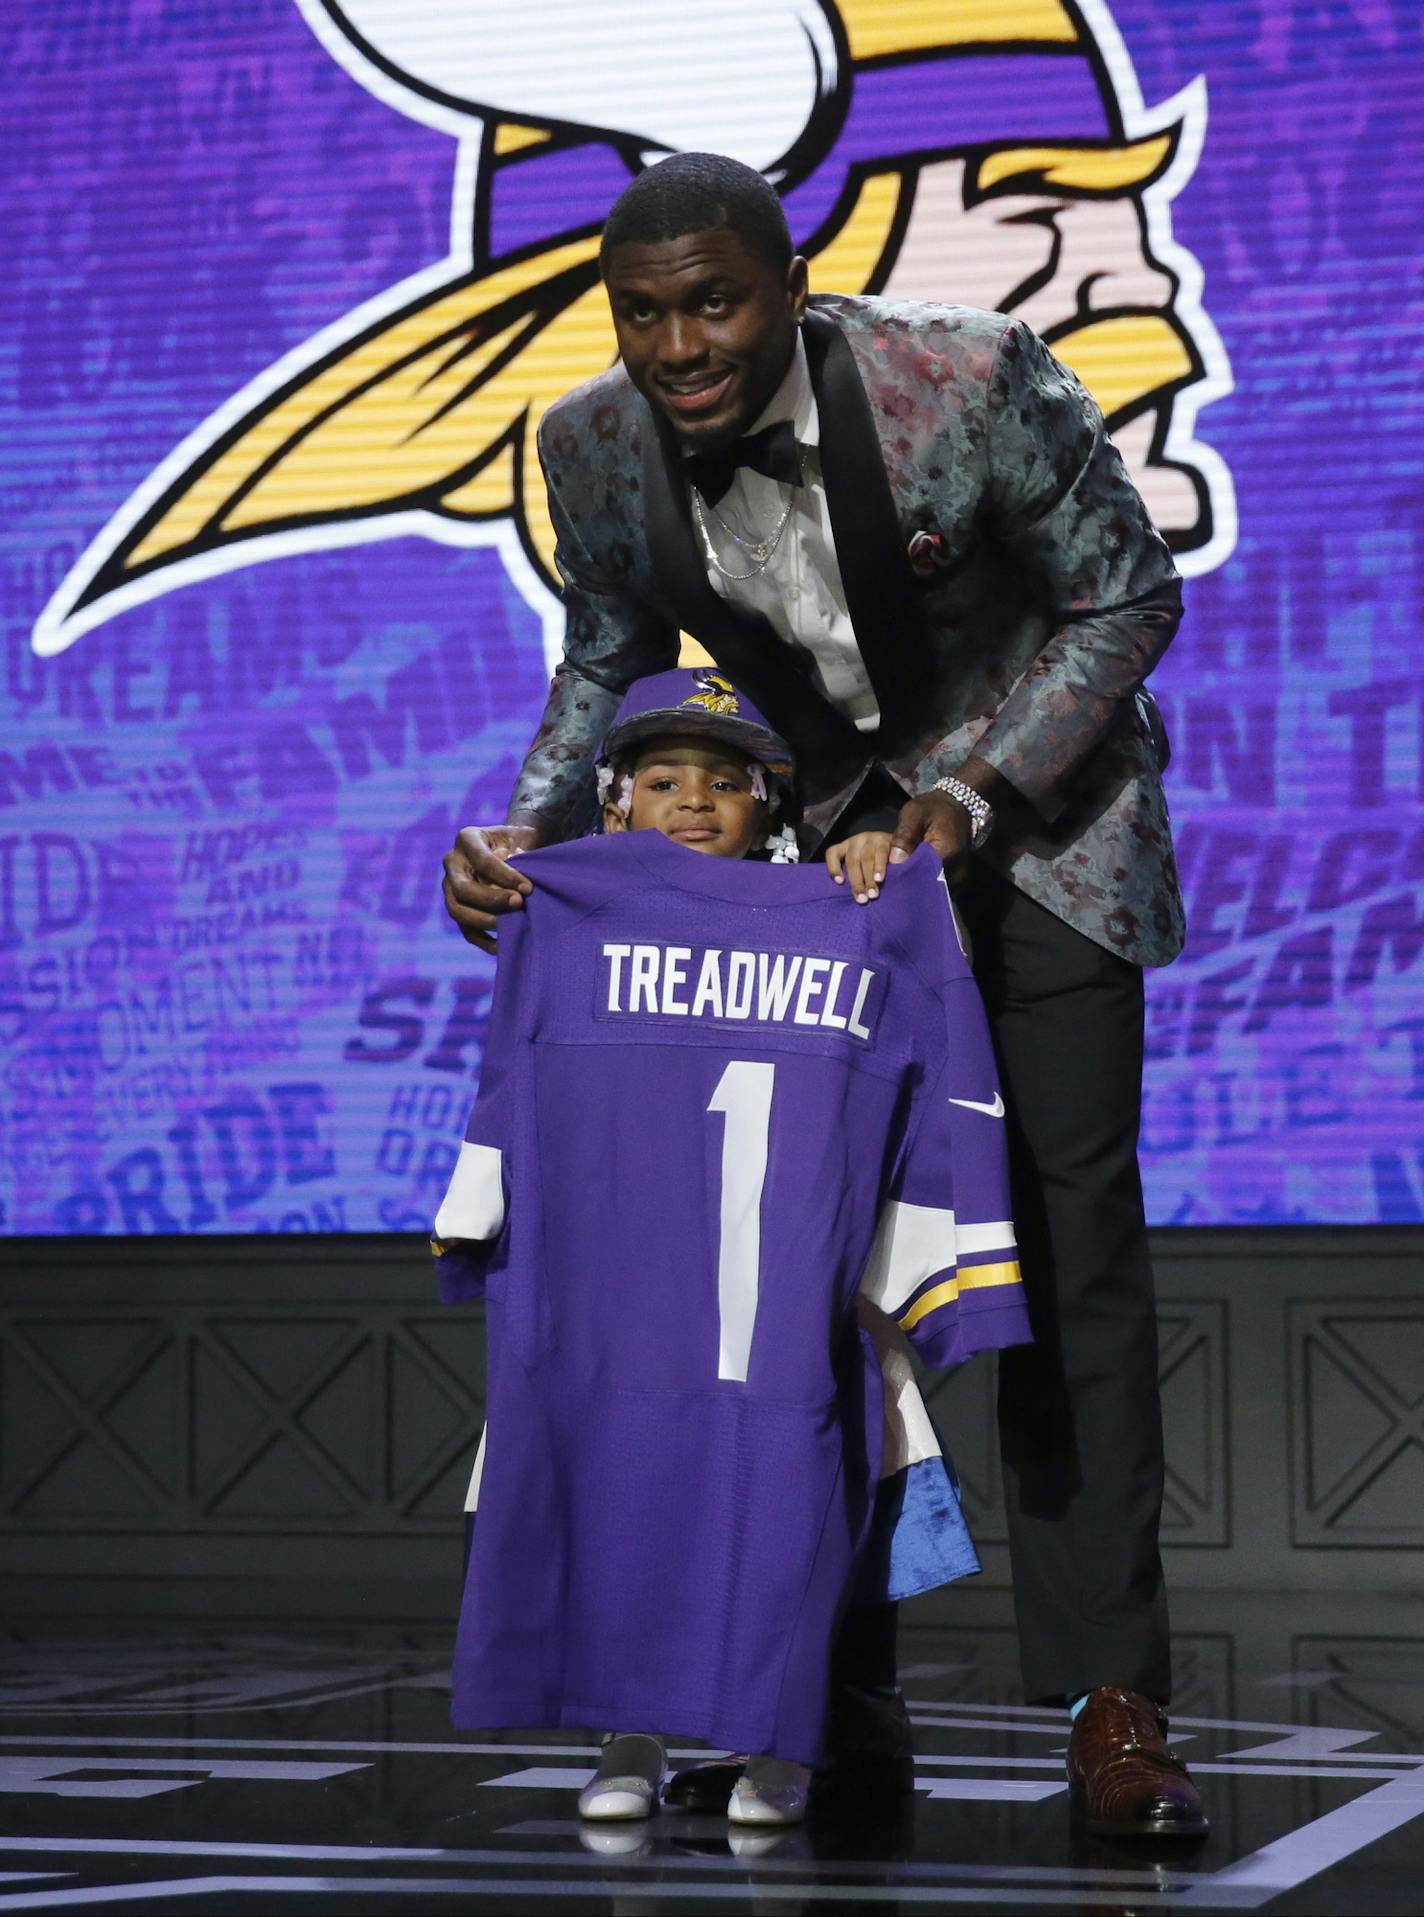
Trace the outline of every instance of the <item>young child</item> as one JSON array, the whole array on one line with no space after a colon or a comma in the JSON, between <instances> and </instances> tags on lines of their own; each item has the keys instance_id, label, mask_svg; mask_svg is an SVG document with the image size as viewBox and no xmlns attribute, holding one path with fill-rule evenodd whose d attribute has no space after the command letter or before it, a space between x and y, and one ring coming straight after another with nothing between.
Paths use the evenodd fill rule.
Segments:
<instances>
[{"instance_id":1,"label":"young child","mask_svg":"<svg viewBox=\"0 0 1424 1917\"><path fill-rule=\"evenodd\" d=\"M857 1461L879 1492L861 1494L858 1518L844 1486L832 1494L839 1526L826 1515L827 1529L842 1539L844 1549L828 1548L808 1531L801 1546L807 1576L802 1577L794 1556L798 1547L790 1524L780 1542L791 1555L794 1577L786 1590L788 1606L819 1584L815 1605L803 1604L816 1620L803 1645L789 1641L787 1622L771 1611L724 1620L715 1605L687 1623L725 1638L712 1685L670 1683L672 1693L697 1694L680 1705L669 1696L669 1711L676 1711L676 1728L720 1740L730 1730L756 1723L756 1713L724 1695L728 1676L745 1670L748 1693L769 1685L757 1636L763 1635L786 1654L774 1691L792 1683L816 1693L799 1715L787 1712L784 1748L767 1748L765 1735L730 1740L753 1745L754 1752L737 1780L727 1813L737 1823L778 1824L798 1821L805 1809L810 1759L819 1734L803 1727L823 1715L828 1634L846 1602L884 1605L979 1568L937 1436L915 1386L907 1345L893 1318L867 1294L877 1294L900 1317L906 1285L905 1243L947 1219L951 1237L954 1231L953 1213L894 1200L882 1209L881 1231L873 1247L849 1250L851 1282L868 1264L867 1281L857 1305L863 1349L877 1375L871 1381L861 1360L849 1364L835 1314L829 1324L821 1317L837 1407L820 1412L823 1439L836 1428L831 1446L843 1454L838 1464L824 1445L804 1447L804 1433L784 1431L785 1473L794 1490L798 1443L802 1443L808 1496L843 1476L849 1483ZM790 1075L794 1062L778 1055L787 1043L766 1031L726 1036L736 1019L768 1027L780 1018L816 1028L815 1035L796 1033L798 1044L847 1050L840 1033L869 1040L878 1014L871 1013L873 967L860 967L861 1000L841 991L853 959L719 949L716 942L703 946L701 972L694 982L690 942L657 946L638 938L613 908L600 929L615 936L601 944L606 968L595 991L594 1021L637 1008L645 1029L654 1015L663 1029L688 1015L707 1018L707 1029L695 1033L688 1024L675 1035L724 1048L764 1051L766 1063L742 1059L725 1066L709 1101L696 1100L703 1110L726 1115L721 1167L721 1251L717 1279L721 1361L717 1377L745 1381L751 1376L747 1346L756 1332L774 1395L795 1402L798 1366L789 1347L782 1360L785 1378L775 1375L776 1347L767 1347L762 1321L770 1315L767 1277L755 1278L748 1306L744 1277L728 1268L729 1235L745 1257L749 1238L759 1240L767 1221L762 1183L799 1177L814 1191L819 1175L830 1175L820 1210L834 1215L836 1178L843 1178L844 1133L853 1124L849 1107L835 1136L841 1140L827 1152L813 1137L796 1140L805 1162L767 1150L768 1105L775 1074ZM607 737L598 773L603 829L611 841L626 834L657 834L678 848L708 854L714 860L765 862L794 860L794 777L790 751L721 674L681 669L636 684ZM517 1208L521 1197L521 1177L536 1176L532 1162L511 1177L500 1148L481 1141L508 1134L509 1114L500 1112L517 1094L493 1027L470 1137L435 1225L444 1291L464 1296L487 1281L491 1326L491 1432L508 1444L515 1427L500 1403L496 1338L508 1338L509 1325L497 1323L505 1314L498 1271L509 1264L507 1198ZM1007 1221L999 1135L973 1141L967 1155L988 1165L973 1231L977 1265L960 1271L971 1298L989 1299L999 1308L995 1322L983 1321L979 1333L935 1348L931 1334L930 1355L1018 1341L1027 1335ZM495 1658L507 1660L513 1647L511 1631L496 1631L497 1644L480 1643L466 1662L480 1665L479 1681L460 1687L461 1653L457 1652L457 1721L475 1723L587 1721L595 1713L589 1683L582 1674L570 1675L568 1656L545 1642L522 1649L546 1666L560 1664L558 1676L520 1687L526 1702L518 1706L491 1672ZM661 1737L638 1730L609 1733L596 1776L580 1797L580 1811L588 1819L645 1817L656 1807L665 1766ZM825 906L842 903L820 877L824 893L810 890L814 874L767 876L731 886L697 882L691 869L656 868L659 876L674 892L692 886L709 891L709 941L748 939L755 935L715 923L720 898L724 915L735 901L764 918L768 909L753 900L778 900L778 885L794 887L799 894L820 900L814 919L828 923ZM956 1308L959 1279L942 1279L956 1264L956 1250L916 1246L912 1262L916 1302L903 1314L906 1325L919 1325ZM720 1541L713 1535L714 1561L749 1550L748 1542L764 1520L756 1505L775 1502L775 1492L755 1501L756 1460L741 1463L746 1482L732 1499L711 1498L731 1528ZM698 1430L695 1416L689 1422L687 1443L725 1447L728 1462L746 1452L748 1434L737 1423L742 1413L760 1420L752 1451L763 1450L782 1412L776 1404L750 1409L721 1398L708 1415L726 1412L734 1427ZM563 1055L544 1080L543 1104L566 1100L572 1090L571 1067L593 1029L551 1033L537 1014L527 1032L530 1053L540 1046ZM626 1419L629 1378L613 1374L610 1364L585 1366L585 1382L593 1382L594 1402L585 1413L595 1427L602 1413L635 1429L640 1418ZM500 1610L491 1581L500 1574L487 1555L482 1566L474 1555L461 1631L461 1652L481 1635L478 1608ZM680 1247L673 1238L657 1244L655 1208L650 1204L647 1237L650 1258L668 1274L656 1300L645 1300L645 1310L675 1309L678 1266L694 1247ZM981 1014L977 1028L971 1010L967 1045L976 1093L993 1089ZM531 902L550 896L546 910L554 911L562 880L546 853L531 856L542 867ZM761 1181L733 1194L749 1136L754 1156L759 1142ZM529 1158L551 1165L559 1154L559 1141L547 1123L537 1126L537 1143ZM616 1686L632 1699L640 1688L634 1677L635 1664L650 1660L651 1647L630 1641L624 1651L629 1662L627 1686ZM527 1449L539 1445L548 1408L525 1403ZM674 1133L673 1115L659 1110L667 1102L666 1087L648 1101L648 1122ZM738 1595L744 1602L748 1589L763 1588L770 1608L776 1578L754 1567ZM606 1576L617 1584L616 1550L597 1573L552 1565L553 1576ZM607 1495L635 1495L641 1472L620 1462L621 1487L607 1487ZM618 1140L609 1139L608 1178L627 1189L627 1165L618 1163ZM598 1494L585 1490L567 1510L566 1526L587 1523L587 1499ZM833 1231L824 1264L845 1264L840 1238L855 1238L855 1230ZM857 1116L880 1080L861 1074L854 1083ZM958 1012L969 1010L964 994L974 992L961 961L954 982ZM735 982L740 961L744 977L758 971L756 1004L748 984L744 1012ZM875 935L865 919L846 950L874 949ZM836 1127L836 1079L822 1086L831 1093L825 1110L816 1114L824 1125ZM949 921L949 908L941 888L920 906ZM651 1340L652 1357L659 1363L682 1329ZM939 950L944 924L936 921L926 948L936 954L927 963L944 965ZM565 983L570 975L563 954L550 947L546 956ZM558 1558L562 1532L557 1524L542 1542L551 1558ZM660 1396L660 1387L635 1375L633 1395ZM552 1334L548 1318L527 1328L535 1345ZM788 969L805 966L800 990L783 989ZM678 1630L679 1615L670 1605L662 1616L662 1632ZM921 856L915 885L924 886L933 854ZM507 987L508 941L502 941L500 992ZM571 924L582 929L600 913L581 908ZM528 1484L527 1458L504 1467ZM852 1433L862 1424L879 1426L863 1446ZM779 1548L773 1512L771 1531L760 1538L764 1549ZM599 1615L620 1622L616 1597ZM648 873L638 875L644 905L648 904ZM768 1452L759 1459L776 1474L776 1455ZM474 1527L477 1547L483 1541L484 1513ZM880 1134L872 1121L865 1143L876 1145ZM650 1511L649 1534L655 1544L659 1527ZM710 1508L703 1515L715 1534L717 1515ZM793 936L806 943L807 933L797 920ZM700 1647L690 1644L686 1658L695 1665ZM898 1223L904 1241L898 1252L892 1243ZM528 1711L528 1699L541 1701L536 1719ZM629 1614L640 1609L632 1592L627 1593ZM648 967L661 966L660 982L653 983ZM697 1141L694 1158L712 1163ZM590 1126L599 1123L596 1109L583 1116ZM680 1460L675 1456L662 1462L675 1473ZM638 1569L645 1579L651 1566L646 1556ZM924 951L907 955L926 967ZM966 1109L987 1109L983 1096ZM558 943L560 932L536 934ZM846 1292L832 1283L829 1299ZM791 1326L804 1339L807 1323ZM491 1529L507 1528L503 1520L491 1520ZM558 848L566 863L573 848ZM706 914L694 906L692 923ZM821 985L817 993L809 990L812 977ZM842 911L834 921L846 933ZM940 1274L938 1287L923 1281ZM704 1165L693 1165L700 1183ZM864 898L870 883L855 888Z\"/></svg>"}]
</instances>

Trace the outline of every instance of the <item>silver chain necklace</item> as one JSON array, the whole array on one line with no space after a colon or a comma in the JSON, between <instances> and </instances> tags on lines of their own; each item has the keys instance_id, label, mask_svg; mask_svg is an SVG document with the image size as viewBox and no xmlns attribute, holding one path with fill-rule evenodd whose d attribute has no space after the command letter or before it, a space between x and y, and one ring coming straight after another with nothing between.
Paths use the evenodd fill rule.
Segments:
<instances>
[{"instance_id":1,"label":"silver chain necklace","mask_svg":"<svg viewBox=\"0 0 1424 1917\"><path fill-rule=\"evenodd\" d=\"M706 508L731 540L755 562L748 572L734 572L724 565L716 550L707 525L702 498L698 487L691 488L693 509L709 559L718 572L729 581L745 581L761 575L779 545L794 509L795 501L794 491L779 521L770 533L760 538L744 538L726 521L711 502L707 502Z\"/></svg>"}]
</instances>

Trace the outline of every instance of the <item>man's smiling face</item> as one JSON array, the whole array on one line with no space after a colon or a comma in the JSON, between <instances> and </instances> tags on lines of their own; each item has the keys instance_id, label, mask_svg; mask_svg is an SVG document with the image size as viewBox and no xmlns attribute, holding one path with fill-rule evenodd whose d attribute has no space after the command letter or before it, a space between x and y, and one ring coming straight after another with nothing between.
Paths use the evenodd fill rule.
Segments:
<instances>
[{"instance_id":1,"label":"man's smiling face","mask_svg":"<svg viewBox=\"0 0 1424 1917\"><path fill-rule=\"evenodd\" d=\"M790 363L807 295L806 261L796 257L784 270L751 250L731 227L716 227L657 244L625 243L614 248L604 267L621 358L635 386L669 422L689 450L707 450L730 442L747 430L773 395Z\"/></svg>"}]
</instances>

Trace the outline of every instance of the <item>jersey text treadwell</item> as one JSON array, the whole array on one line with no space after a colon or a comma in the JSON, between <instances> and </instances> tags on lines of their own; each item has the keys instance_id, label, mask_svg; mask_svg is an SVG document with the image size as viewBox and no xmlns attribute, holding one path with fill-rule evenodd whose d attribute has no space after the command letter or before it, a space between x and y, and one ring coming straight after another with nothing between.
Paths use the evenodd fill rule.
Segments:
<instances>
[{"instance_id":1,"label":"jersey text treadwell","mask_svg":"<svg viewBox=\"0 0 1424 1917\"><path fill-rule=\"evenodd\" d=\"M867 1004L877 972L849 961L795 954L635 943L605 943L601 951L608 968L602 1015L705 1018L710 1020L792 1025L842 1031L858 1040L870 1040L873 1029Z\"/></svg>"}]
</instances>

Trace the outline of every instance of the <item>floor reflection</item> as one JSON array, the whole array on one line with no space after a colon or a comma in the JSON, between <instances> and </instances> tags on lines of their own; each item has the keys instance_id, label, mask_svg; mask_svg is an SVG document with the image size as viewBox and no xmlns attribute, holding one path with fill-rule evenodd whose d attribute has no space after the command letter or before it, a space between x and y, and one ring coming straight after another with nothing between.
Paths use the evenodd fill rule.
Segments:
<instances>
[{"instance_id":1,"label":"floor reflection","mask_svg":"<svg viewBox=\"0 0 1424 1917\"><path fill-rule=\"evenodd\" d=\"M1062 1766L1066 1717L1017 1703L1012 1634L1003 1623L907 1631L901 1665L918 1741L913 1793L883 1804L852 1804L793 1831L735 1831L718 1815L666 1809L643 1825L583 1826L573 1804L596 1759L592 1739L573 1731L463 1737L447 1725L447 1636L425 1629L28 1628L11 1632L0 1672L0 1911L178 1903L194 1910L410 1910L426 1900L478 1910L882 1912L945 1908L1128 1914L1162 1909L1416 1912L1424 1851L1424 1643L1398 1618L1377 1636L1358 1632L1359 1606L1345 1598L1333 1633L1323 1599L1298 1635L1271 1600L1200 1599L1179 1636L1180 1687L1172 1731L1207 1794L1214 1827L1205 1843L1166 1848L1084 1839L1073 1830Z\"/></svg>"}]
</instances>

